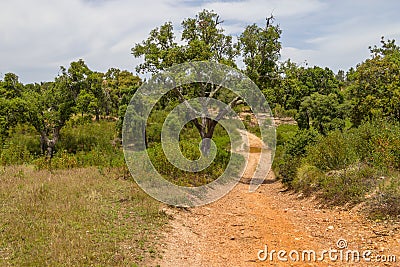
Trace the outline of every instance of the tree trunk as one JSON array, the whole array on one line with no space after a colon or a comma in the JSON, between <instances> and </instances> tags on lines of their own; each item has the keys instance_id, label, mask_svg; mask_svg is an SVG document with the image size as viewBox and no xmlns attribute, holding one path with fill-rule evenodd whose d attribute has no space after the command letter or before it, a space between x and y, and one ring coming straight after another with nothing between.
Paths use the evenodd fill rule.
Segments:
<instances>
[{"instance_id":1,"label":"tree trunk","mask_svg":"<svg viewBox=\"0 0 400 267\"><path fill-rule=\"evenodd\" d=\"M200 128L198 128L200 135L202 139L201 148L201 152L204 156L208 156L211 148L211 139L212 139L215 128L215 127L218 123L218 122L209 118L204 118L206 119L202 119L202 123Z\"/></svg>"},{"instance_id":2,"label":"tree trunk","mask_svg":"<svg viewBox=\"0 0 400 267\"><path fill-rule=\"evenodd\" d=\"M47 131L41 131L41 147L43 155L45 152L46 154L46 156L51 159L53 157L55 150L55 146L59 139L61 127L57 127L53 129L53 138L51 139L49 138L47 133L45 132Z\"/></svg>"},{"instance_id":3,"label":"tree trunk","mask_svg":"<svg viewBox=\"0 0 400 267\"><path fill-rule=\"evenodd\" d=\"M211 139L207 138L203 138L205 139L202 139L201 148L201 152L204 156L208 156L210 151L211 145Z\"/></svg>"},{"instance_id":4,"label":"tree trunk","mask_svg":"<svg viewBox=\"0 0 400 267\"><path fill-rule=\"evenodd\" d=\"M96 111L96 115L95 113L96 119L97 123L100 119L100 114L98 113L100 113L97 109Z\"/></svg>"},{"instance_id":5,"label":"tree trunk","mask_svg":"<svg viewBox=\"0 0 400 267\"><path fill-rule=\"evenodd\" d=\"M43 131L40 136L40 145L42 154L45 154L46 152L46 143L45 138L43 134Z\"/></svg>"}]
</instances>

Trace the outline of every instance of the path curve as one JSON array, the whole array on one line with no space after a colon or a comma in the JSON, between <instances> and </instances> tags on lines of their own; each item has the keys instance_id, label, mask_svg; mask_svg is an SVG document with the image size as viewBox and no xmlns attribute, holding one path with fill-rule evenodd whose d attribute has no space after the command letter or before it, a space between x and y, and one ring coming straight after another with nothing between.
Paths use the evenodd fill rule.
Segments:
<instances>
[{"instance_id":1,"label":"path curve","mask_svg":"<svg viewBox=\"0 0 400 267\"><path fill-rule=\"evenodd\" d=\"M248 165L241 181L230 193L217 201L205 206L183 209L164 206L163 210L172 216L170 227L166 230L161 248L164 252L160 261L155 263L163 267L168 266L178 267L183 266L400 266L400 245L399 224L392 224L376 223L367 221L355 211L350 211L323 209L318 202L310 198L304 199L297 194L285 192L280 182L276 180L271 171L266 180L254 193L249 193L247 180L251 178L258 161L259 153L251 153ZM337 249L337 242L341 239L347 241L348 247L344 250L372 250L374 254L397 256L397 264L387 263L345 262L338 260L332 261L326 256L325 261L319 262L310 261L288 262L279 261L275 253L272 260L260 261L256 254L267 245L269 251L274 250L296 251L313 250L319 254L324 250ZM260 147L262 143L258 136L248 133L250 147Z\"/></svg>"}]
</instances>

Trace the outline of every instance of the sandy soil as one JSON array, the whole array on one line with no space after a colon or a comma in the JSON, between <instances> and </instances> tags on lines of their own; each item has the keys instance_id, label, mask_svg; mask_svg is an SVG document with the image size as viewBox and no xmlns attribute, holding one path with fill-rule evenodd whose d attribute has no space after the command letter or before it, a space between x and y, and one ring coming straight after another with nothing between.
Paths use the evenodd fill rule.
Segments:
<instances>
[{"instance_id":1,"label":"sandy soil","mask_svg":"<svg viewBox=\"0 0 400 267\"><path fill-rule=\"evenodd\" d=\"M246 171L240 183L227 195L215 202L205 206L186 209L163 207L164 211L173 217L170 226L164 234L164 239L161 246L164 253L162 259L154 264L162 266L318 266L400 266L400 223L392 222L374 222L368 221L355 210L346 211L341 209L324 209L321 204L311 198L303 199L300 195L286 192L280 182L275 180L273 173L269 173L265 183L260 186L256 192L249 193L247 180L252 176L259 157L259 153L251 153ZM350 250L359 251L361 255L365 250L372 250L371 262L367 262L362 259L358 262L354 262L351 253L347 262L345 254ZM396 256L397 263L377 262L376 255L383 256ZM315 250L318 260L308 259L308 254L302 261L302 254L304 250ZM261 147L261 142L256 136L249 134L250 147ZM271 256L271 250L285 250L286 254L281 256L286 262L279 260L276 252ZM258 254L266 245L268 249L268 258L264 261L260 260L258 256L263 257L265 253ZM324 260L319 262L323 250L331 250L333 260L329 259L329 254L324 254ZM291 261L288 254L292 251L291 256L296 259L296 250L299 254L299 261ZM340 252L344 257L340 261ZM342 248L345 241L348 245ZM341 243L337 244L340 239Z\"/></svg>"}]
</instances>

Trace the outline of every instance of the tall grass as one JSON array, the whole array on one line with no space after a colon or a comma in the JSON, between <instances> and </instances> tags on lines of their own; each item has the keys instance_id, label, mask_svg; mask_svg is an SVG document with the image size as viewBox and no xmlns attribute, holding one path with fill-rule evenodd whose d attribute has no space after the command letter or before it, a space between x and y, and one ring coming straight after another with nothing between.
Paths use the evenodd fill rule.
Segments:
<instances>
[{"instance_id":1,"label":"tall grass","mask_svg":"<svg viewBox=\"0 0 400 267\"><path fill-rule=\"evenodd\" d=\"M152 260L160 255L155 241L161 228L166 222L166 217L159 209L159 204L144 193L130 180L125 179L124 172L119 169L110 169L106 175L102 175L96 168L50 171L45 170L37 171L30 167L3 167L0 174L0 266L132 266L149 264Z\"/></svg>"}]
</instances>

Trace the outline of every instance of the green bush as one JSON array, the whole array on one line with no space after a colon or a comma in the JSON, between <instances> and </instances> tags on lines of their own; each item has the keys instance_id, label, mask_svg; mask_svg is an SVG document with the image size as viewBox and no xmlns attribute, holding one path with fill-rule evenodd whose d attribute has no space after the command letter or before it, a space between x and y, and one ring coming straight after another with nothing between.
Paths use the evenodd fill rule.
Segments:
<instances>
[{"instance_id":1,"label":"green bush","mask_svg":"<svg viewBox=\"0 0 400 267\"><path fill-rule=\"evenodd\" d=\"M10 137L6 139L4 143L0 152L0 165L8 165L28 163L37 155L41 154L40 148L40 144L39 137L36 133L33 127L23 124L19 124L10 131Z\"/></svg>"},{"instance_id":2,"label":"green bush","mask_svg":"<svg viewBox=\"0 0 400 267\"><path fill-rule=\"evenodd\" d=\"M26 125L18 125L13 130L13 134L5 142L0 152L0 162L2 165L25 164L33 163L39 169L61 169L88 166L119 167L125 164L123 154L119 140L116 136L115 126L115 122L99 121L101 122L93 122L85 117L78 117L69 121L61 131L60 141L56 145L56 152L50 161L45 155L41 155L40 144L40 139L33 127Z\"/></svg>"},{"instance_id":3,"label":"green bush","mask_svg":"<svg viewBox=\"0 0 400 267\"><path fill-rule=\"evenodd\" d=\"M44 156L40 157L33 161L33 163L38 170L45 169L51 170L56 169L70 169L75 168L80 166L77 160L75 155L68 153L65 151L58 151L50 160L48 157Z\"/></svg>"},{"instance_id":4,"label":"green bush","mask_svg":"<svg viewBox=\"0 0 400 267\"><path fill-rule=\"evenodd\" d=\"M368 210L373 216L383 217L389 215L400 215L400 209L398 204L400 200L400 177L399 173L400 155L400 129L399 124L385 121L373 121L362 124L357 128L352 128L343 132L339 131L330 132L327 136L321 136L312 142L308 142L307 134L299 132L292 138L287 139L277 150L278 160L276 165L283 182L293 189L309 194L316 193L328 204L338 205L349 204L354 204L367 201Z\"/></svg>"},{"instance_id":5,"label":"green bush","mask_svg":"<svg viewBox=\"0 0 400 267\"><path fill-rule=\"evenodd\" d=\"M276 151L275 158L273 164L273 168L277 177L282 180L284 184L290 187L292 186L291 183L296 176L297 170L301 165L302 158L306 156L307 152L307 147L318 141L319 135L316 131L312 130L300 130L293 132L290 131L295 129L291 127L285 130L289 131L283 131L286 126L279 129L278 127L278 146ZM286 140L281 140L286 138Z\"/></svg>"},{"instance_id":6,"label":"green bush","mask_svg":"<svg viewBox=\"0 0 400 267\"><path fill-rule=\"evenodd\" d=\"M300 130L296 132L295 136L288 140L285 145L286 151L286 153L292 156L305 156L307 153L307 148L312 145L316 143L319 138L319 136L318 132L312 129L308 129L310 130Z\"/></svg>"},{"instance_id":7,"label":"green bush","mask_svg":"<svg viewBox=\"0 0 400 267\"><path fill-rule=\"evenodd\" d=\"M282 124L277 127L276 132L277 146L282 146L286 144L290 139L294 138L298 130L298 126L297 125L287 124Z\"/></svg>"},{"instance_id":8,"label":"green bush","mask_svg":"<svg viewBox=\"0 0 400 267\"><path fill-rule=\"evenodd\" d=\"M0 164L3 165L11 165L27 163L31 162L34 156L31 153L26 146L26 145L19 144L15 144L11 141L3 146L3 149L1 150L0 157Z\"/></svg>"},{"instance_id":9,"label":"green bush","mask_svg":"<svg viewBox=\"0 0 400 267\"><path fill-rule=\"evenodd\" d=\"M164 176L168 180L176 184L184 186L200 186L211 182L220 176L225 170L229 162L231 155L224 147L229 146L225 137L216 137L214 140L217 147L217 153L215 158L211 165L202 171L196 172L188 172L175 167L168 160L165 155L161 144L159 143L148 149L148 154L156 170ZM184 157L190 160L197 160L200 156L199 143L200 139L194 139L190 140L184 140L180 141L180 147Z\"/></svg>"},{"instance_id":10,"label":"green bush","mask_svg":"<svg viewBox=\"0 0 400 267\"><path fill-rule=\"evenodd\" d=\"M297 114L297 110L296 109L292 109L288 110L284 109L280 104L278 104L274 107L273 111L274 117L282 118L287 117L289 117L294 118L296 115Z\"/></svg>"},{"instance_id":11,"label":"green bush","mask_svg":"<svg viewBox=\"0 0 400 267\"><path fill-rule=\"evenodd\" d=\"M302 165L302 166L297 169L296 176L291 183L291 186L297 191L302 191L307 194L315 193L316 192L321 189L321 183L325 178L325 173L320 170L316 167L311 165L305 164Z\"/></svg>"},{"instance_id":12,"label":"green bush","mask_svg":"<svg viewBox=\"0 0 400 267\"><path fill-rule=\"evenodd\" d=\"M366 194L372 190L378 183L376 170L366 165L358 166L352 166L339 171L324 172L314 166L303 164L299 169L296 176L292 183L294 189L301 191L307 194L316 193L328 204L338 205L359 203L365 200Z\"/></svg>"},{"instance_id":13,"label":"green bush","mask_svg":"<svg viewBox=\"0 0 400 267\"><path fill-rule=\"evenodd\" d=\"M371 139L373 146L373 164L378 167L382 169L389 169L400 170L400 128L399 124L390 124L384 123L379 129Z\"/></svg>"},{"instance_id":14,"label":"green bush","mask_svg":"<svg viewBox=\"0 0 400 267\"><path fill-rule=\"evenodd\" d=\"M343 169L353 164L357 161L357 154L352 143L351 139L340 131L335 131L330 133L325 137L321 139L315 145L308 148L308 154L305 160L310 164L316 166L320 171L338 170Z\"/></svg>"},{"instance_id":15,"label":"green bush","mask_svg":"<svg viewBox=\"0 0 400 267\"><path fill-rule=\"evenodd\" d=\"M99 146L103 147L108 148L112 146L112 142L116 137L115 122L99 121L101 122L92 122L85 124L76 124L73 120L67 124L67 126L62 129L60 135L60 141L57 143L56 148L57 151L66 151L69 153L76 153L80 151L86 152L91 151L94 147Z\"/></svg>"}]
</instances>

